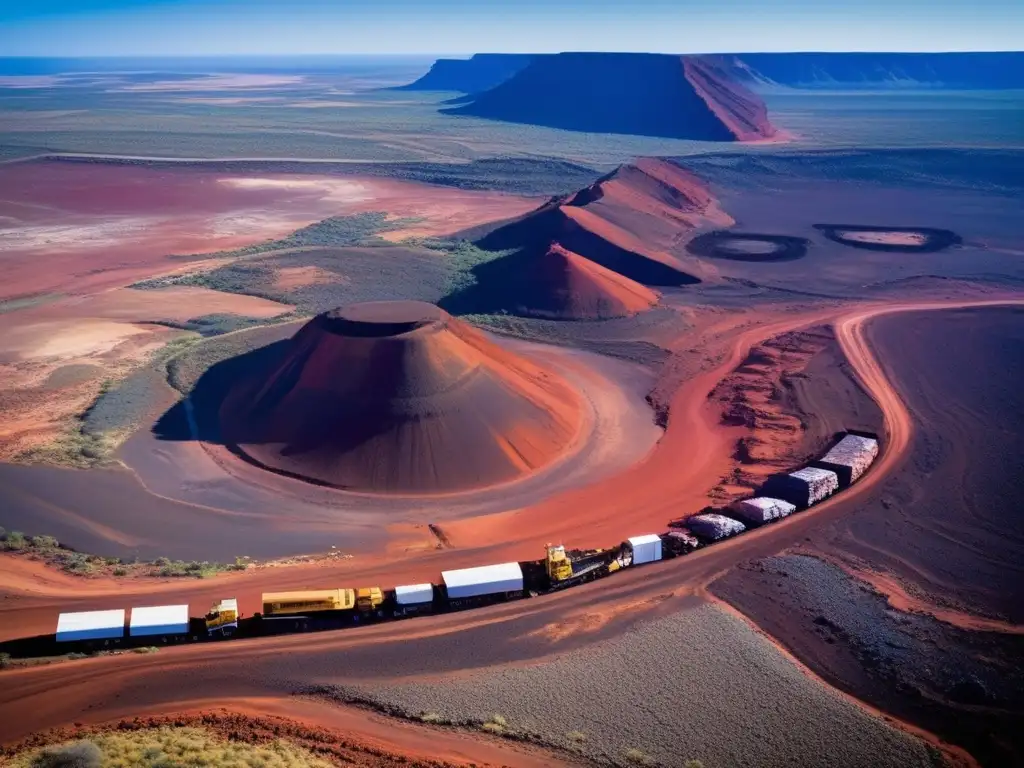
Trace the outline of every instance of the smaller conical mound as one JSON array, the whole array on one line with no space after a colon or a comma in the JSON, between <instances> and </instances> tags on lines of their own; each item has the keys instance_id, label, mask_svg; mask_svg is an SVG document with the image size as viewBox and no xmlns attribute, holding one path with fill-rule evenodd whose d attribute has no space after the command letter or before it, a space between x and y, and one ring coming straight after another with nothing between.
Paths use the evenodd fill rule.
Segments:
<instances>
[{"instance_id":1,"label":"smaller conical mound","mask_svg":"<svg viewBox=\"0 0 1024 768\"><path fill-rule=\"evenodd\" d=\"M644 286L573 252L554 242L542 256L523 260L519 265L521 279L511 293L510 300L515 306L515 312L519 314L561 319L590 320L629 316L647 310L657 302L657 293Z\"/></svg>"},{"instance_id":2,"label":"smaller conical mound","mask_svg":"<svg viewBox=\"0 0 1024 768\"><path fill-rule=\"evenodd\" d=\"M557 376L505 350L435 306L419 302L374 302L354 305L316 316L293 337L282 357L269 370L257 371L230 390L221 408L221 430L226 443L242 456L265 468L319 484L374 493L450 493L512 480L554 461L575 439L583 422L581 404L575 392Z\"/></svg>"}]
</instances>

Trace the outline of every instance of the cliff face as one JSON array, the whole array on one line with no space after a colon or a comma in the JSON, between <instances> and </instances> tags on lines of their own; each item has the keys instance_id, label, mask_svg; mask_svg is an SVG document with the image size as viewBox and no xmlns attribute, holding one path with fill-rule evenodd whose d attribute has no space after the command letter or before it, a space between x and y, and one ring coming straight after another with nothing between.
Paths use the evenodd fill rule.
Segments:
<instances>
[{"instance_id":1,"label":"cliff face","mask_svg":"<svg viewBox=\"0 0 1024 768\"><path fill-rule=\"evenodd\" d=\"M764 53L719 55L708 57L732 79L754 86L777 86L814 89L895 89L902 88L961 89L1007 89L1024 88L1024 52L985 52L913 53L852 52L848 53Z\"/></svg>"},{"instance_id":2,"label":"cliff face","mask_svg":"<svg viewBox=\"0 0 1024 768\"><path fill-rule=\"evenodd\" d=\"M492 88L509 79L529 64L533 56L529 54L485 54L476 54L469 59L438 59L426 74L414 82L399 88L399 90L440 91L457 91L465 93L475 93Z\"/></svg>"},{"instance_id":3,"label":"cliff face","mask_svg":"<svg viewBox=\"0 0 1024 768\"><path fill-rule=\"evenodd\" d=\"M661 54L565 53L536 58L510 79L459 106L443 111L449 114L466 115L580 131L716 141L733 141L774 136L764 103L745 87L728 79L725 68L710 60Z\"/></svg>"}]
</instances>

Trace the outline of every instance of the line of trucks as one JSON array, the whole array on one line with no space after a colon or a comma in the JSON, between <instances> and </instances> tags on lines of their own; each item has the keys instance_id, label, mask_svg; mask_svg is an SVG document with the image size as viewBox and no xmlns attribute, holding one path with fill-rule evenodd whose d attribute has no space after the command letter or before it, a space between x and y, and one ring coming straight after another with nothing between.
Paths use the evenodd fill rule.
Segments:
<instances>
[{"instance_id":1,"label":"line of trucks","mask_svg":"<svg viewBox=\"0 0 1024 768\"><path fill-rule=\"evenodd\" d=\"M677 557L777 520L814 505L857 482L877 458L880 446L875 434L844 432L822 458L794 472L770 477L755 497L739 500L722 509L707 508L696 515L670 523L668 532L635 536L610 549L584 550L567 549L562 545L547 545L543 560L502 563L442 572L440 582L402 585L386 590L376 586L264 593L260 611L245 619L235 598L222 599L202 617L191 617L188 605L146 606L123 610L61 613L54 636L36 641L49 641L59 654L76 644L89 648L140 645L322 630L461 610L555 592L632 567Z\"/></svg>"}]
</instances>

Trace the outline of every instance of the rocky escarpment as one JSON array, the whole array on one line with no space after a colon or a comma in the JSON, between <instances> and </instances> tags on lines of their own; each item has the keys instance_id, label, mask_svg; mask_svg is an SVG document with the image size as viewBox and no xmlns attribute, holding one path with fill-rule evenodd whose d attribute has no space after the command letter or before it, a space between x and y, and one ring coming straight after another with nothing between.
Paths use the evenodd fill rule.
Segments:
<instances>
[{"instance_id":1,"label":"rocky escarpment","mask_svg":"<svg viewBox=\"0 0 1024 768\"><path fill-rule=\"evenodd\" d=\"M616 133L713 141L745 141L770 138L777 132L768 119L767 109L760 98L732 78L720 61L707 57L623 53L566 53L535 57L511 78L459 105L441 111L450 114L465 115L572 130L601 133Z\"/></svg>"}]
</instances>

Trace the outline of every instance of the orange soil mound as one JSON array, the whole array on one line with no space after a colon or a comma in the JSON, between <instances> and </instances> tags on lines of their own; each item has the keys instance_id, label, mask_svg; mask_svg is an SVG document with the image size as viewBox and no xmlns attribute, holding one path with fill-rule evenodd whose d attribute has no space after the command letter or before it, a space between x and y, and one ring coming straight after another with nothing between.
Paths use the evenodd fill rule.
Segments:
<instances>
[{"instance_id":1,"label":"orange soil mound","mask_svg":"<svg viewBox=\"0 0 1024 768\"><path fill-rule=\"evenodd\" d=\"M606 317L622 317L644 311L657 303L657 294L645 287L584 257L566 250L554 243L534 269L529 270L530 278L528 285L535 289L531 293L520 297L523 313L574 319L598 319Z\"/></svg>"},{"instance_id":2,"label":"orange soil mound","mask_svg":"<svg viewBox=\"0 0 1024 768\"><path fill-rule=\"evenodd\" d=\"M680 262L668 252L702 223L731 224L732 220L718 209L716 201L703 181L670 162L656 158L643 158L632 164L624 165L575 194L553 199L534 211L493 231L480 240L481 247L494 250L513 249L545 252L552 242L638 282L653 285L677 285L698 282L698 278L683 271Z\"/></svg>"},{"instance_id":3,"label":"orange soil mound","mask_svg":"<svg viewBox=\"0 0 1024 768\"><path fill-rule=\"evenodd\" d=\"M245 457L266 468L321 484L365 492L432 493L452 492L511 480L548 464L573 443L584 422L580 400L568 385L537 366L505 351L474 330L432 305L419 302L370 302L319 315L297 332L281 362L271 371L257 371L233 390L220 410L224 440Z\"/></svg>"},{"instance_id":4,"label":"orange soil mound","mask_svg":"<svg viewBox=\"0 0 1024 768\"><path fill-rule=\"evenodd\" d=\"M516 314L562 319L600 319L629 316L647 310L657 302L658 294L638 283L593 262L556 244L552 244L541 256L528 257L520 262L522 280L508 290L515 307Z\"/></svg>"}]
</instances>

